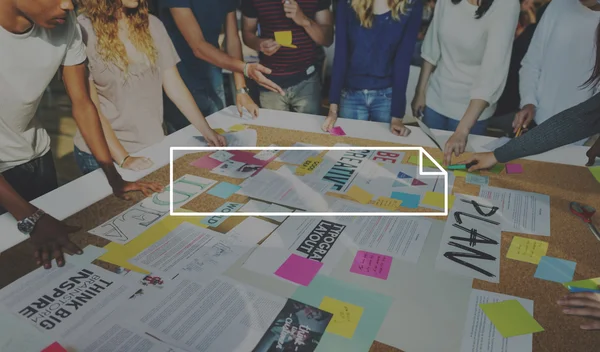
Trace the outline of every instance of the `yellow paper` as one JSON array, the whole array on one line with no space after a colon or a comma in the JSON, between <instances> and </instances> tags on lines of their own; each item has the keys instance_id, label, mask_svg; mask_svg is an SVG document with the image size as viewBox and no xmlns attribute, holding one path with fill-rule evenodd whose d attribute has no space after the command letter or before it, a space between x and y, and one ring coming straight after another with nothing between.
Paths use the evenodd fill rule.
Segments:
<instances>
[{"instance_id":1,"label":"yellow paper","mask_svg":"<svg viewBox=\"0 0 600 352\"><path fill-rule=\"evenodd\" d=\"M438 208L444 209L444 199L445 197L443 193L431 192L426 192L426 193L421 202L421 205L425 206L429 205ZM448 195L448 209L451 209L453 205L455 199L455 195Z\"/></svg>"},{"instance_id":2,"label":"yellow paper","mask_svg":"<svg viewBox=\"0 0 600 352\"><path fill-rule=\"evenodd\" d=\"M352 185L346 194L353 199L362 204L367 204L372 200L373 196L373 195L359 187L355 185Z\"/></svg>"},{"instance_id":3,"label":"yellow paper","mask_svg":"<svg viewBox=\"0 0 600 352\"><path fill-rule=\"evenodd\" d=\"M501 302L485 304L479 304L480 307L502 336L506 338L538 332L544 331L544 329L529 313L517 300L507 300Z\"/></svg>"},{"instance_id":4,"label":"yellow paper","mask_svg":"<svg viewBox=\"0 0 600 352\"><path fill-rule=\"evenodd\" d=\"M453 171L456 178L457 177L465 177L467 176L467 172L465 171L459 170L455 170Z\"/></svg>"},{"instance_id":5,"label":"yellow paper","mask_svg":"<svg viewBox=\"0 0 600 352\"><path fill-rule=\"evenodd\" d=\"M214 129L215 132L219 134L223 134L227 132L225 130L221 128L216 128L218 129Z\"/></svg>"},{"instance_id":6,"label":"yellow paper","mask_svg":"<svg viewBox=\"0 0 600 352\"><path fill-rule=\"evenodd\" d=\"M402 202L401 200L394 199L386 197L381 196L376 200L374 205L377 207L382 208L388 210L395 210L399 208Z\"/></svg>"},{"instance_id":7,"label":"yellow paper","mask_svg":"<svg viewBox=\"0 0 600 352\"><path fill-rule=\"evenodd\" d=\"M593 278L591 279L575 281L564 283L563 284L564 287L568 288L568 286L579 288L590 289L596 290L600 289L600 278Z\"/></svg>"},{"instance_id":8,"label":"yellow paper","mask_svg":"<svg viewBox=\"0 0 600 352\"><path fill-rule=\"evenodd\" d=\"M292 32L290 31L280 31L274 33L275 39L276 42L282 46L292 48L297 48L297 46L293 45L292 42Z\"/></svg>"},{"instance_id":9,"label":"yellow paper","mask_svg":"<svg viewBox=\"0 0 600 352\"><path fill-rule=\"evenodd\" d=\"M363 312L363 307L358 306L332 298L325 296L319 307L321 309L334 315L333 316L325 331L334 334L350 339L352 338L357 327Z\"/></svg>"},{"instance_id":10,"label":"yellow paper","mask_svg":"<svg viewBox=\"0 0 600 352\"><path fill-rule=\"evenodd\" d=\"M506 257L510 259L517 260L534 264L538 264L540 261L542 256L545 256L548 248L548 243L543 241L535 240L517 236L514 236L508 251Z\"/></svg>"},{"instance_id":11,"label":"yellow paper","mask_svg":"<svg viewBox=\"0 0 600 352\"><path fill-rule=\"evenodd\" d=\"M437 165L434 164L428 157L424 155L423 158L423 166L432 168L439 169ZM408 163L416 165L419 165L419 156L410 156L408 162ZM440 164L443 168L443 161L440 159L434 159Z\"/></svg>"},{"instance_id":12,"label":"yellow paper","mask_svg":"<svg viewBox=\"0 0 600 352\"><path fill-rule=\"evenodd\" d=\"M242 124L237 124L232 126L227 129L232 132L236 132L244 130L248 127Z\"/></svg>"},{"instance_id":13,"label":"yellow paper","mask_svg":"<svg viewBox=\"0 0 600 352\"><path fill-rule=\"evenodd\" d=\"M308 157L296 170L296 174L301 175L311 174L321 163L324 159L320 157Z\"/></svg>"}]
</instances>

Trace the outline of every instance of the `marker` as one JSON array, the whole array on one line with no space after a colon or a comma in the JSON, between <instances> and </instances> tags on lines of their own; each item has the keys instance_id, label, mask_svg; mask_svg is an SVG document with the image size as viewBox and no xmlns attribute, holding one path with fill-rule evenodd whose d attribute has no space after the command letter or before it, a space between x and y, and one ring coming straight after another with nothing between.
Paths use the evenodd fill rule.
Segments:
<instances>
[{"instance_id":1,"label":"marker","mask_svg":"<svg viewBox=\"0 0 600 352\"><path fill-rule=\"evenodd\" d=\"M600 289L596 289L582 288L571 286L567 286L571 293L584 292L600 293Z\"/></svg>"},{"instance_id":2,"label":"marker","mask_svg":"<svg viewBox=\"0 0 600 352\"><path fill-rule=\"evenodd\" d=\"M520 136L520 135L522 131L522 126L520 126L517 131L515 135L515 138Z\"/></svg>"},{"instance_id":3,"label":"marker","mask_svg":"<svg viewBox=\"0 0 600 352\"><path fill-rule=\"evenodd\" d=\"M449 170L467 170L478 163L475 161L472 162L467 164L458 164L450 165L446 168Z\"/></svg>"}]
</instances>

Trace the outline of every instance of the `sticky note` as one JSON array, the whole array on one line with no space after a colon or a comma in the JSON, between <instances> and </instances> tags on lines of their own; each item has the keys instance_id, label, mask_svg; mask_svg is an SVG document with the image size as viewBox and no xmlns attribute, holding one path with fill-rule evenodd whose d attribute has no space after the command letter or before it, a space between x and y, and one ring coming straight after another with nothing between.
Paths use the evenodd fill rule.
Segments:
<instances>
[{"instance_id":1,"label":"sticky note","mask_svg":"<svg viewBox=\"0 0 600 352\"><path fill-rule=\"evenodd\" d=\"M279 267L275 273L275 275L303 286L308 286L316 275L323 265L324 263L301 257L295 254L291 254L289 258Z\"/></svg>"},{"instance_id":2,"label":"sticky note","mask_svg":"<svg viewBox=\"0 0 600 352\"><path fill-rule=\"evenodd\" d=\"M383 255L361 250L357 252L355 258L351 267L350 272L380 279L387 280L393 259L391 256Z\"/></svg>"},{"instance_id":3,"label":"sticky note","mask_svg":"<svg viewBox=\"0 0 600 352\"><path fill-rule=\"evenodd\" d=\"M322 163L323 159L324 158L318 157L309 157L301 165L297 167L295 173L299 175L303 175L310 174Z\"/></svg>"},{"instance_id":4,"label":"sticky note","mask_svg":"<svg viewBox=\"0 0 600 352\"><path fill-rule=\"evenodd\" d=\"M230 126L228 130L231 132L236 132L241 131L247 129L247 126L246 126L242 124L235 124L237 125Z\"/></svg>"},{"instance_id":5,"label":"sticky note","mask_svg":"<svg viewBox=\"0 0 600 352\"><path fill-rule=\"evenodd\" d=\"M560 283L564 283L572 280L575 270L576 264L575 262L552 257L547 256L543 256L540 261L534 276L536 278Z\"/></svg>"},{"instance_id":6,"label":"sticky note","mask_svg":"<svg viewBox=\"0 0 600 352\"><path fill-rule=\"evenodd\" d=\"M402 203L402 201L400 200L390 198L381 196L381 197L377 198L375 201L374 205L377 207L393 211L397 209Z\"/></svg>"},{"instance_id":7,"label":"sticky note","mask_svg":"<svg viewBox=\"0 0 600 352\"><path fill-rule=\"evenodd\" d=\"M194 161L189 165L191 165L195 167L205 169L209 169L211 170L215 168L220 166L222 163L221 161L214 158L210 157L210 155L206 155Z\"/></svg>"},{"instance_id":8,"label":"sticky note","mask_svg":"<svg viewBox=\"0 0 600 352\"><path fill-rule=\"evenodd\" d=\"M222 182L212 187L207 193L214 196L224 199L228 198L236 192L242 188L238 185L233 184L226 182Z\"/></svg>"},{"instance_id":9,"label":"sticky note","mask_svg":"<svg viewBox=\"0 0 600 352\"><path fill-rule=\"evenodd\" d=\"M423 157L423 166L432 168L439 169L428 157L424 156ZM416 165L419 165L419 156L410 156L408 162L408 163ZM440 159L434 159L441 165L439 166L443 166L443 161Z\"/></svg>"},{"instance_id":10,"label":"sticky note","mask_svg":"<svg viewBox=\"0 0 600 352\"><path fill-rule=\"evenodd\" d=\"M57 342L55 342L50 345L42 350L41 352L66 352L68 351Z\"/></svg>"},{"instance_id":11,"label":"sticky note","mask_svg":"<svg viewBox=\"0 0 600 352\"><path fill-rule=\"evenodd\" d=\"M489 183L489 177L485 176L481 176L472 174L467 174L466 179L465 178L466 183L477 185L488 185Z\"/></svg>"},{"instance_id":12,"label":"sticky note","mask_svg":"<svg viewBox=\"0 0 600 352\"><path fill-rule=\"evenodd\" d=\"M574 281L563 283L563 286L567 288L569 286L578 288L589 289L599 289L600 285L600 278L594 278L592 279Z\"/></svg>"},{"instance_id":13,"label":"sticky note","mask_svg":"<svg viewBox=\"0 0 600 352\"><path fill-rule=\"evenodd\" d=\"M403 203L401 205L402 207L411 208L418 208L420 201L420 197L419 195L411 194L400 192L392 192L391 197L391 198L399 200Z\"/></svg>"},{"instance_id":14,"label":"sticky note","mask_svg":"<svg viewBox=\"0 0 600 352\"><path fill-rule=\"evenodd\" d=\"M492 173L499 174L504 170L505 166L506 165L502 164L499 163L494 166L489 170L488 171Z\"/></svg>"},{"instance_id":15,"label":"sticky note","mask_svg":"<svg viewBox=\"0 0 600 352\"><path fill-rule=\"evenodd\" d=\"M600 183L600 166L593 166L588 168L596 180Z\"/></svg>"},{"instance_id":16,"label":"sticky note","mask_svg":"<svg viewBox=\"0 0 600 352\"><path fill-rule=\"evenodd\" d=\"M426 207L427 206L431 206L435 208L444 209L444 204L445 196L443 193L433 192L428 191L424 196L422 202L421 200L421 205ZM448 195L448 209L451 209L453 205L455 199L455 195Z\"/></svg>"},{"instance_id":17,"label":"sticky note","mask_svg":"<svg viewBox=\"0 0 600 352\"><path fill-rule=\"evenodd\" d=\"M226 132L225 130L221 128L216 128L218 129L214 129L215 132L219 134L225 134Z\"/></svg>"},{"instance_id":18,"label":"sticky note","mask_svg":"<svg viewBox=\"0 0 600 352\"><path fill-rule=\"evenodd\" d=\"M456 178L457 177L466 177L467 175L467 171L459 170L454 170L453 172Z\"/></svg>"},{"instance_id":19,"label":"sticky note","mask_svg":"<svg viewBox=\"0 0 600 352\"><path fill-rule=\"evenodd\" d=\"M484 304L480 304L479 306L504 338L534 333L544 331L544 329L517 300L507 300L501 302Z\"/></svg>"},{"instance_id":20,"label":"sticky note","mask_svg":"<svg viewBox=\"0 0 600 352\"><path fill-rule=\"evenodd\" d=\"M543 241L535 240L517 236L514 236L509 249L507 253L506 257L510 259L517 260L534 264L538 264L543 256L545 256L548 248L548 243Z\"/></svg>"},{"instance_id":21,"label":"sticky note","mask_svg":"<svg viewBox=\"0 0 600 352\"><path fill-rule=\"evenodd\" d=\"M346 134L342 128L342 127L339 126L335 126L329 131L331 135L340 136L345 136Z\"/></svg>"},{"instance_id":22,"label":"sticky note","mask_svg":"<svg viewBox=\"0 0 600 352\"><path fill-rule=\"evenodd\" d=\"M523 172L523 169L521 164L511 164L509 163L505 165L507 175L508 174L519 174Z\"/></svg>"},{"instance_id":23,"label":"sticky note","mask_svg":"<svg viewBox=\"0 0 600 352\"><path fill-rule=\"evenodd\" d=\"M228 160L234 156L234 155L226 151L217 151L217 152L210 154L209 157L213 159L217 160L221 162L226 162L224 161Z\"/></svg>"},{"instance_id":24,"label":"sticky note","mask_svg":"<svg viewBox=\"0 0 600 352\"><path fill-rule=\"evenodd\" d=\"M358 202L362 204L367 204L372 200L373 196L373 195L359 187L355 185L352 185L346 194L353 199Z\"/></svg>"},{"instance_id":25,"label":"sticky note","mask_svg":"<svg viewBox=\"0 0 600 352\"><path fill-rule=\"evenodd\" d=\"M290 31L281 31L277 32L274 32L275 40L276 42L282 46L292 48L297 48L297 46L293 45L292 42L292 32Z\"/></svg>"},{"instance_id":26,"label":"sticky note","mask_svg":"<svg viewBox=\"0 0 600 352\"><path fill-rule=\"evenodd\" d=\"M350 339L352 338L360 320L364 310L362 307L326 296L325 296L319 307L320 309L333 314L333 316L326 328L326 332L338 335Z\"/></svg>"}]
</instances>

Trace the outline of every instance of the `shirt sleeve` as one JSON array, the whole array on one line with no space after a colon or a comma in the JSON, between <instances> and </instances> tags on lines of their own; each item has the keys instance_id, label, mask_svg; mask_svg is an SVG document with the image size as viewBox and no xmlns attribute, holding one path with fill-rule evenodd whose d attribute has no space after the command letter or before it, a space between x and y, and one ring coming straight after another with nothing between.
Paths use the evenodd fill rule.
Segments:
<instances>
[{"instance_id":1,"label":"shirt sleeve","mask_svg":"<svg viewBox=\"0 0 600 352\"><path fill-rule=\"evenodd\" d=\"M413 55L417 37L420 29L422 19L423 7L423 2L419 0L414 0L402 35L402 39L396 51L393 69L393 83L391 113L391 117L403 118L406 110L406 92L410 69L410 63Z\"/></svg>"},{"instance_id":2,"label":"shirt sleeve","mask_svg":"<svg viewBox=\"0 0 600 352\"><path fill-rule=\"evenodd\" d=\"M444 7L443 3L448 1L436 1L436 4L434 10L433 18L429 26L422 44L421 51L421 57L428 62L435 66L436 66L441 56L441 46L439 40L439 34L441 17L443 16L443 11Z\"/></svg>"},{"instance_id":3,"label":"shirt sleeve","mask_svg":"<svg viewBox=\"0 0 600 352\"><path fill-rule=\"evenodd\" d=\"M597 94L586 101L555 115L543 123L521 136L512 140L503 146L495 150L494 154L498 162L504 163L513 160L532 155L536 155L559 147L573 143L596 134L600 132L600 94Z\"/></svg>"},{"instance_id":4,"label":"shirt sleeve","mask_svg":"<svg viewBox=\"0 0 600 352\"><path fill-rule=\"evenodd\" d=\"M151 15L150 20L151 31L158 53L158 63L161 71L164 71L173 67L180 61L180 59L172 42L162 22L157 18Z\"/></svg>"},{"instance_id":5,"label":"shirt sleeve","mask_svg":"<svg viewBox=\"0 0 600 352\"><path fill-rule=\"evenodd\" d=\"M496 103L499 99L504 89L506 83L512 51L512 46L520 12L520 4L516 1L498 1L493 4L503 7L497 9L491 14L490 23L487 35L487 40L482 62L477 76L474 81L470 94L472 100L477 99L483 100L487 102L491 105ZM486 20L485 16L478 20Z\"/></svg>"},{"instance_id":6,"label":"shirt sleeve","mask_svg":"<svg viewBox=\"0 0 600 352\"><path fill-rule=\"evenodd\" d=\"M76 19L75 15L72 11L69 15L68 34L69 38L67 46L67 51L63 60L62 63L63 66L73 66L81 64L85 61L87 57L86 52L86 47L83 40L81 29Z\"/></svg>"},{"instance_id":7,"label":"shirt sleeve","mask_svg":"<svg viewBox=\"0 0 600 352\"><path fill-rule=\"evenodd\" d=\"M329 10L331 6L332 2L331 0L318 0L317 8L317 12L325 10ZM343 2L345 0L340 0L340 2Z\"/></svg>"},{"instance_id":8,"label":"shirt sleeve","mask_svg":"<svg viewBox=\"0 0 600 352\"><path fill-rule=\"evenodd\" d=\"M160 0L160 9L179 8L191 8L191 0Z\"/></svg>"},{"instance_id":9,"label":"shirt sleeve","mask_svg":"<svg viewBox=\"0 0 600 352\"><path fill-rule=\"evenodd\" d=\"M249 18L257 18L258 16L258 12L254 5L253 0L241 0L241 11L243 15Z\"/></svg>"},{"instance_id":10,"label":"shirt sleeve","mask_svg":"<svg viewBox=\"0 0 600 352\"><path fill-rule=\"evenodd\" d=\"M331 104L339 104L341 99L341 92L344 85L348 62L348 23L347 21L350 10L348 0L339 0L336 13L335 28L335 44L334 57L331 78L330 94L329 98Z\"/></svg>"}]
</instances>

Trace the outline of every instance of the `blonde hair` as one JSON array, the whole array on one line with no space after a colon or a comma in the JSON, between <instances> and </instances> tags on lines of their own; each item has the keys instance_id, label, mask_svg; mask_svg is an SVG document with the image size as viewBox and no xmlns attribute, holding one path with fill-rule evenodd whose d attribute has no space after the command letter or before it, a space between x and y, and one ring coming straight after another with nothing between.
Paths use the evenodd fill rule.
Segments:
<instances>
[{"instance_id":1,"label":"blonde hair","mask_svg":"<svg viewBox=\"0 0 600 352\"><path fill-rule=\"evenodd\" d=\"M358 17L362 26L366 28L371 28L372 26L374 15L373 6L374 8L374 0L351 0L351 5ZM390 8L393 19L397 21L400 19L400 15L406 14L408 0L388 0L388 7Z\"/></svg>"},{"instance_id":2,"label":"blonde hair","mask_svg":"<svg viewBox=\"0 0 600 352\"><path fill-rule=\"evenodd\" d=\"M121 0L85 0L79 1L82 13L90 19L97 39L96 48L99 55L106 63L111 63L127 73L130 62L124 43L119 38L119 30L118 21L121 13L127 18L129 34L128 35L131 42L136 49L147 57L152 67L155 67L158 57L158 53L149 28L149 13L147 0L140 0L137 9L124 9Z\"/></svg>"}]
</instances>

